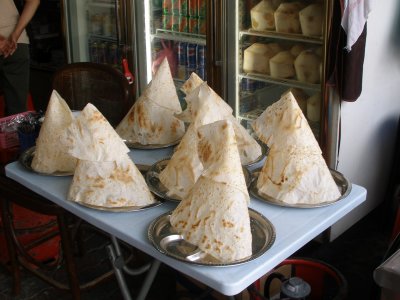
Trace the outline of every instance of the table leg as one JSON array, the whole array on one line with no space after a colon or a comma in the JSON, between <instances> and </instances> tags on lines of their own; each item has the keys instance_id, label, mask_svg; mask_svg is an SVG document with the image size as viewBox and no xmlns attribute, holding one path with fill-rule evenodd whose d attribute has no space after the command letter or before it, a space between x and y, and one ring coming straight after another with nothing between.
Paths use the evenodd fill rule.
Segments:
<instances>
[{"instance_id":1,"label":"table leg","mask_svg":"<svg viewBox=\"0 0 400 300\"><path fill-rule=\"evenodd\" d=\"M137 298L137 300L144 300L152 284L160 266L161 262L155 259L154 260L149 271L148 271L139 294Z\"/></svg>"},{"instance_id":2,"label":"table leg","mask_svg":"<svg viewBox=\"0 0 400 300\"><path fill-rule=\"evenodd\" d=\"M147 272L146 276L143 282L142 286L136 299L139 300L143 300L145 299L152 284L160 266L161 262L157 260L153 260L151 264L149 263L141 267L134 269L129 268L125 263L119 245L118 241L115 236L110 236L112 244L107 246L108 253L114 269L116 276L117 281L119 285L124 300L130 300L132 299L124 277L124 272L128 274L133 276L142 274L145 272Z\"/></svg>"},{"instance_id":3,"label":"table leg","mask_svg":"<svg viewBox=\"0 0 400 300\"><path fill-rule=\"evenodd\" d=\"M118 284L124 300L131 300L131 297L127 286L125 280L122 270L122 267L120 257L117 257L113 248L111 244L106 247L107 248L110 260L111 260L112 264ZM123 262L122 262L123 265L125 263Z\"/></svg>"}]
</instances>

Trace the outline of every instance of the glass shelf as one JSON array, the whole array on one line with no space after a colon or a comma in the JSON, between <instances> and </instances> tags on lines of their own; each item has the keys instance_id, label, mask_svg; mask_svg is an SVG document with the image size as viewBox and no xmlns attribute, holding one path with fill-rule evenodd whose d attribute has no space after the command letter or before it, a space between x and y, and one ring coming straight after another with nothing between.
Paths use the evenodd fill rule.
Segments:
<instances>
[{"instance_id":1,"label":"glass shelf","mask_svg":"<svg viewBox=\"0 0 400 300\"><path fill-rule=\"evenodd\" d=\"M94 7L109 8L113 8L113 9L115 8L115 4L114 2L106 1L91 1L93 2L89 2L88 5Z\"/></svg>"},{"instance_id":2,"label":"glass shelf","mask_svg":"<svg viewBox=\"0 0 400 300\"><path fill-rule=\"evenodd\" d=\"M249 30L240 31L240 38L244 36L252 36L268 38L272 38L282 40L310 43L321 45L323 44L323 40L322 37L313 37L305 36L301 34L294 34L282 33L274 31L257 31L253 29L247 29Z\"/></svg>"},{"instance_id":3,"label":"glass shelf","mask_svg":"<svg viewBox=\"0 0 400 300\"><path fill-rule=\"evenodd\" d=\"M117 38L112 36L108 36L96 34L89 34L89 39L93 39L107 41L116 42L117 40Z\"/></svg>"},{"instance_id":4,"label":"glass shelf","mask_svg":"<svg viewBox=\"0 0 400 300\"><path fill-rule=\"evenodd\" d=\"M161 39L171 40L174 41L191 43L193 44L206 45L206 37L205 35L201 35L189 33L172 31L171 30L157 29L156 34L152 35L152 39L156 38Z\"/></svg>"},{"instance_id":5,"label":"glass shelf","mask_svg":"<svg viewBox=\"0 0 400 300\"><path fill-rule=\"evenodd\" d=\"M321 84L315 84L303 82L298 81L293 79L289 79L277 78L262 74L250 73L242 73L240 74L239 75L239 79L245 78L264 82L266 83L270 83L277 84L290 87L294 87L316 91L321 91Z\"/></svg>"}]
</instances>

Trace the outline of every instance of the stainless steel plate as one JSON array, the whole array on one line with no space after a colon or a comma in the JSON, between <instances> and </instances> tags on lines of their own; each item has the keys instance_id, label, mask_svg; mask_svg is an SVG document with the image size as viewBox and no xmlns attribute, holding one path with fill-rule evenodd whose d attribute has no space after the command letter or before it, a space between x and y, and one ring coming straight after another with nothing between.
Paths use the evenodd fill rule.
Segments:
<instances>
[{"instance_id":1,"label":"stainless steel plate","mask_svg":"<svg viewBox=\"0 0 400 300\"><path fill-rule=\"evenodd\" d=\"M261 150L261 155L253 161L243 165L243 166L247 167L251 167L258 163L263 159L265 158L268 152L268 150L267 146L263 143L259 141L257 142L260 144Z\"/></svg>"},{"instance_id":2,"label":"stainless steel plate","mask_svg":"<svg viewBox=\"0 0 400 300\"><path fill-rule=\"evenodd\" d=\"M71 172L60 172L60 171L52 173L44 173L35 171L31 166L32 162L35 152L35 146L26 150L21 154L19 158L19 162L28 170L32 172L36 173L40 175L57 176L71 176L75 173Z\"/></svg>"},{"instance_id":3,"label":"stainless steel plate","mask_svg":"<svg viewBox=\"0 0 400 300\"><path fill-rule=\"evenodd\" d=\"M180 143L181 139L179 139L177 140L167 144L151 144L145 145L135 142L130 141L128 140L124 140L125 143L128 148L135 149L147 150L158 149L167 148L173 146L174 146Z\"/></svg>"},{"instance_id":4,"label":"stainless steel plate","mask_svg":"<svg viewBox=\"0 0 400 300\"><path fill-rule=\"evenodd\" d=\"M76 203L85 207L86 207L99 210L111 212L130 212L143 210L155 207L160 205L163 203L160 201L155 201L157 202L144 206L136 206L116 207L110 207L98 206L85 203L81 202L76 202Z\"/></svg>"},{"instance_id":5,"label":"stainless steel plate","mask_svg":"<svg viewBox=\"0 0 400 300\"><path fill-rule=\"evenodd\" d=\"M330 169L331 174L338 187L341 194L339 198L332 201L314 204L306 204L302 203L294 204L289 204L269 196L265 195L261 195L258 191L257 186L257 182L260 169L253 170L252 178L252 182L249 190L251 195L261 200L271 204L285 207L304 208L313 208L327 206L336 203L344 198L350 194L352 186L350 182L339 172L335 170Z\"/></svg>"},{"instance_id":6,"label":"stainless steel plate","mask_svg":"<svg viewBox=\"0 0 400 300\"><path fill-rule=\"evenodd\" d=\"M252 209L249 208L250 223L252 236L252 255L247 258L228 263L223 263L211 256L205 253L195 246L185 241L182 236L175 232L170 223L170 218L171 212L165 213L154 220L150 225L148 231L148 237L156 249L162 253L184 262L209 266L227 266L241 264L255 259L267 251L274 243L276 236L275 229L271 222L261 214Z\"/></svg>"},{"instance_id":7,"label":"stainless steel plate","mask_svg":"<svg viewBox=\"0 0 400 300\"><path fill-rule=\"evenodd\" d=\"M170 159L171 158L165 158L153 164L147 172L145 176L146 182L152 192L156 195L164 199L169 201L180 202L180 199L172 198L167 195L168 189L160 182L159 177L160 173L164 170ZM249 171L246 167L243 167L243 171L246 183L247 188L249 188L251 181L251 175Z\"/></svg>"}]
</instances>

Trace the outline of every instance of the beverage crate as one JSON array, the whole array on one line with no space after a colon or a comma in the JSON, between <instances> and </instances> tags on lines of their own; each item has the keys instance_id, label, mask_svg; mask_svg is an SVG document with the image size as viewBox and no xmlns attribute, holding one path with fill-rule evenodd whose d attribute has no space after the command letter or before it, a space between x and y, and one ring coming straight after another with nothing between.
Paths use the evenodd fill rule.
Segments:
<instances>
[{"instance_id":1,"label":"beverage crate","mask_svg":"<svg viewBox=\"0 0 400 300\"><path fill-rule=\"evenodd\" d=\"M4 149L9 148L15 147L19 145L19 140L17 132L17 120L21 118L22 118L30 113L28 110L27 112L25 112L9 116L2 118L0 118L0 148Z\"/></svg>"}]
</instances>

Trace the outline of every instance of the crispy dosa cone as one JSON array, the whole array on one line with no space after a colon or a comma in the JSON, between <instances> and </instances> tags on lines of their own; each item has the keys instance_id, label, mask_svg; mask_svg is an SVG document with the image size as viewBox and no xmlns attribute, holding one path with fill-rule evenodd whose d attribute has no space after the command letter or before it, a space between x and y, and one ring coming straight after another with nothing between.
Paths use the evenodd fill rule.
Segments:
<instances>
[{"instance_id":1,"label":"crispy dosa cone","mask_svg":"<svg viewBox=\"0 0 400 300\"><path fill-rule=\"evenodd\" d=\"M207 168L193 187L187 198L183 199L172 213L170 220L173 227L189 242L198 246L201 250L223 262L231 262L251 256L252 252L252 238L247 204L249 200L232 125L229 121L223 120L199 128L199 151L202 162ZM219 139L214 137L214 132L220 132Z\"/></svg>"},{"instance_id":2,"label":"crispy dosa cone","mask_svg":"<svg viewBox=\"0 0 400 300\"><path fill-rule=\"evenodd\" d=\"M133 143L139 143L143 145L154 144L159 144L164 145L179 140L184 134L185 130L184 123L180 120L173 116L182 112L181 108L167 59L164 59L153 79L149 84L143 93L135 103L127 114L116 128L117 133L124 139Z\"/></svg>"},{"instance_id":3,"label":"crispy dosa cone","mask_svg":"<svg viewBox=\"0 0 400 300\"><path fill-rule=\"evenodd\" d=\"M267 108L253 124L253 128L261 140L270 147L267 159L259 175L257 186L259 193L289 204L315 204L333 201L339 198L341 194L322 156L321 150L296 100L290 91L282 95L281 99Z\"/></svg>"},{"instance_id":4,"label":"crispy dosa cone","mask_svg":"<svg viewBox=\"0 0 400 300\"><path fill-rule=\"evenodd\" d=\"M111 207L144 206L152 203L155 201L146 184L142 175L128 155L129 150L113 128L99 111L90 103L85 106L81 113L67 129L63 136L64 143L68 144L68 151L73 155L79 159L69 191L68 195L68 199L72 201L79 202L101 207Z\"/></svg>"},{"instance_id":5,"label":"crispy dosa cone","mask_svg":"<svg viewBox=\"0 0 400 300\"><path fill-rule=\"evenodd\" d=\"M62 97L54 90L53 91L49 101L42 126L38 137L36 143L35 153L31 165L34 170L41 173L68 172L73 172L75 168L77 160L69 154L68 154L64 145L60 144L59 137L72 122L73 116L71 111L68 105Z\"/></svg>"},{"instance_id":6,"label":"crispy dosa cone","mask_svg":"<svg viewBox=\"0 0 400 300\"><path fill-rule=\"evenodd\" d=\"M66 130L61 137L61 141L65 146L68 152L73 156L81 160L94 161L101 162L118 160L130 151L110 124L95 106L90 103L88 103L75 120Z\"/></svg>"},{"instance_id":7,"label":"crispy dosa cone","mask_svg":"<svg viewBox=\"0 0 400 300\"><path fill-rule=\"evenodd\" d=\"M142 175L126 153L118 161L104 162L98 162L79 160L68 194L68 199L75 202L82 202L91 205L102 207L146 206L155 202L154 198L148 188Z\"/></svg>"}]
</instances>

